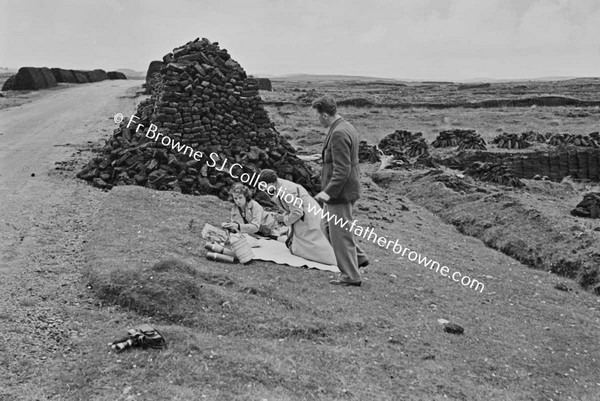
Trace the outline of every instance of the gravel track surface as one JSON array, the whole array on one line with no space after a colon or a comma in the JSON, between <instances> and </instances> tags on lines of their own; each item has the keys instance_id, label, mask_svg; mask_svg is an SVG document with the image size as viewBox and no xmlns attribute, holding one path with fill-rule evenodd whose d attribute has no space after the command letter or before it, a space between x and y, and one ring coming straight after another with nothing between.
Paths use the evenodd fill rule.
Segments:
<instances>
[{"instance_id":1,"label":"gravel track surface","mask_svg":"<svg viewBox=\"0 0 600 401\"><path fill-rule=\"evenodd\" d=\"M62 359L60 364L78 356L74 349L79 341L85 341L86 326L73 318L83 309L94 308L94 301L86 292L86 287L81 278L81 250L85 243L90 219L97 209L103 193L75 178L75 174L91 154L80 149L90 148L90 144L108 136L116 126L112 117L118 112L128 115L134 111L134 96L142 81L106 81L55 91L22 106L0 110L0 258L0 330L3 340L0 344L0 400L11 399L35 394L35 381L43 372L56 366L55 359Z\"/></svg>"}]
</instances>

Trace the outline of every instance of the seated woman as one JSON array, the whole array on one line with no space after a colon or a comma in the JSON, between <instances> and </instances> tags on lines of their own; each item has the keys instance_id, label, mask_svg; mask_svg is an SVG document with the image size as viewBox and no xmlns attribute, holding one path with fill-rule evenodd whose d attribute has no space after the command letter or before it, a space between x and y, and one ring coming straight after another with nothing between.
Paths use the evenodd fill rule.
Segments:
<instances>
[{"instance_id":1,"label":"seated woman","mask_svg":"<svg viewBox=\"0 0 600 401\"><path fill-rule=\"evenodd\" d=\"M330 265L336 265L336 260L333 248L322 231L320 223L320 217L313 212L321 209L319 205L301 185L292 182L278 177L275 171L268 169L263 169L260 174L260 180L267 184L266 191L273 201L284 214L276 215L276 220L283 223L290 228L286 244L292 254L299 256L308 260ZM309 204L315 210L311 213L308 209Z\"/></svg>"},{"instance_id":2,"label":"seated woman","mask_svg":"<svg viewBox=\"0 0 600 401\"><path fill-rule=\"evenodd\" d=\"M250 235L261 234L265 236L270 236L275 234L278 224L274 217L271 213L265 211L262 206L251 198L251 192L249 188L240 183L236 183L231 188L230 193L235 205L231 208L230 219L231 223L223 223L221 227L237 232L245 233Z\"/></svg>"}]
</instances>

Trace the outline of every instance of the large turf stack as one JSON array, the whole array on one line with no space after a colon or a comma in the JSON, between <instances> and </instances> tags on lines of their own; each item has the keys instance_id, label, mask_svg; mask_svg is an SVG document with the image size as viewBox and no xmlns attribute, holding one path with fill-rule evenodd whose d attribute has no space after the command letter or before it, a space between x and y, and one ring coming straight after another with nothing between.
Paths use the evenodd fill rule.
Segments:
<instances>
[{"instance_id":1,"label":"large turf stack","mask_svg":"<svg viewBox=\"0 0 600 401\"><path fill-rule=\"evenodd\" d=\"M112 72L107 74L104 70L98 69L91 71L87 71L67 70L59 68L54 68L50 69L45 67L40 68L32 67L21 67L16 75L10 77L5 83L2 90L38 90L57 86L57 83L82 83L97 82L109 79L126 79L125 75L119 72Z\"/></svg>"},{"instance_id":2,"label":"large turf stack","mask_svg":"<svg viewBox=\"0 0 600 401\"><path fill-rule=\"evenodd\" d=\"M573 216L595 218L600 218L600 192L592 192L585 195L582 201L570 212Z\"/></svg>"},{"instance_id":3,"label":"large turf stack","mask_svg":"<svg viewBox=\"0 0 600 401\"><path fill-rule=\"evenodd\" d=\"M486 143L484 139L477 133L474 131L465 135L461 141L458 146L458 150L473 149L486 150Z\"/></svg>"},{"instance_id":4,"label":"large turf stack","mask_svg":"<svg viewBox=\"0 0 600 401\"><path fill-rule=\"evenodd\" d=\"M62 83L77 83L77 80L73 71L71 70L67 70L59 68L52 68L51 71L55 78L57 82Z\"/></svg>"},{"instance_id":5,"label":"large turf stack","mask_svg":"<svg viewBox=\"0 0 600 401\"><path fill-rule=\"evenodd\" d=\"M127 120L117 129L100 156L92 160L78 176L91 181L101 187L135 184L163 190L172 190L195 194L213 194L225 197L230 184L236 181L230 176L229 169L236 162L243 167L234 167L233 174L241 177L242 169L250 174L264 168L273 168L281 177L295 181L314 193L320 189L318 180L297 156L292 146L276 131L263 106L256 80L247 76L242 67L222 48L206 39L196 39L164 56L163 60L166 65L161 71L161 81L155 85L150 98L140 104L136 114L140 120L126 128ZM151 124L155 124L164 136L203 153L204 157L197 160L145 135ZM218 165L208 156L213 152L220 156ZM143 124L145 128L136 133L137 123ZM219 171L225 158L228 162L223 171Z\"/></svg>"},{"instance_id":6,"label":"large turf stack","mask_svg":"<svg viewBox=\"0 0 600 401\"><path fill-rule=\"evenodd\" d=\"M149 65L146 75L146 93L150 94L154 90L156 85L162 81L162 75L160 71L165 67L165 63L160 60L153 60Z\"/></svg>"},{"instance_id":7,"label":"large turf stack","mask_svg":"<svg viewBox=\"0 0 600 401\"><path fill-rule=\"evenodd\" d=\"M552 134L548 140L548 144L556 146L563 146L570 145L586 147L599 148L600 146L600 136L596 133L592 133L588 135L583 135L579 134L575 135L567 133L559 133L555 134Z\"/></svg>"},{"instance_id":8,"label":"large turf stack","mask_svg":"<svg viewBox=\"0 0 600 401\"><path fill-rule=\"evenodd\" d=\"M556 134L552 134L548 141L549 144L555 146L562 146L567 145L572 136L568 133L554 133Z\"/></svg>"},{"instance_id":9,"label":"large turf stack","mask_svg":"<svg viewBox=\"0 0 600 401\"><path fill-rule=\"evenodd\" d=\"M586 135L576 134L578 135L573 135L568 139L567 143L571 145L587 147L599 148L600 146L599 142L590 135Z\"/></svg>"},{"instance_id":10,"label":"large turf stack","mask_svg":"<svg viewBox=\"0 0 600 401\"><path fill-rule=\"evenodd\" d=\"M532 146L532 143L526 139L526 138L523 134L519 135L515 133L503 133L492 140L492 143L496 143L499 148L514 149L522 149L527 148Z\"/></svg>"},{"instance_id":11,"label":"large turf stack","mask_svg":"<svg viewBox=\"0 0 600 401\"><path fill-rule=\"evenodd\" d=\"M376 145L372 145L367 143L367 142L363 140L359 142L359 150L358 152L359 162L364 163L364 162L369 163L376 163L380 162L380 153Z\"/></svg>"},{"instance_id":12,"label":"large turf stack","mask_svg":"<svg viewBox=\"0 0 600 401\"><path fill-rule=\"evenodd\" d=\"M14 90L14 87L16 75L12 75L14 76L11 76L5 81L1 90L4 91Z\"/></svg>"},{"instance_id":13,"label":"large turf stack","mask_svg":"<svg viewBox=\"0 0 600 401\"><path fill-rule=\"evenodd\" d=\"M408 147L409 143L418 140L422 138L422 133L413 133L409 131L401 130L397 130L390 134L389 134L380 141L378 146L381 151L386 155L404 155L404 149Z\"/></svg>"},{"instance_id":14,"label":"large turf stack","mask_svg":"<svg viewBox=\"0 0 600 401\"><path fill-rule=\"evenodd\" d=\"M471 177L484 181L488 181L498 183L502 185L520 188L526 185L510 171L509 167L500 163L494 163L474 162L464 171Z\"/></svg>"},{"instance_id":15,"label":"large turf stack","mask_svg":"<svg viewBox=\"0 0 600 401\"><path fill-rule=\"evenodd\" d=\"M521 133L521 138L522 138L526 141L533 143L533 142L546 143L547 139L544 135L538 132L534 131L527 131Z\"/></svg>"},{"instance_id":16,"label":"large turf stack","mask_svg":"<svg viewBox=\"0 0 600 401\"><path fill-rule=\"evenodd\" d=\"M473 130L453 129L455 130L449 130L441 131L436 138L432 144L433 147L437 148L454 147L459 145L461 141L469 135L477 131Z\"/></svg>"},{"instance_id":17,"label":"large turf stack","mask_svg":"<svg viewBox=\"0 0 600 401\"><path fill-rule=\"evenodd\" d=\"M258 85L259 90L273 91L272 90L272 84L269 78L256 78Z\"/></svg>"},{"instance_id":18,"label":"large turf stack","mask_svg":"<svg viewBox=\"0 0 600 401\"><path fill-rule=\"evenodd\" d=\"M2 90L38 90L57 86L57 82L50 69L45 67L41 68L29 67L21 67L18 71L10 87Z\"/></svg>"},{"instance_id":19,"label":"large turf stack","mask_svg":"<svg viewBox=\"0 0 600 401\"><path fill-rule=\"evenodd\" d=\"M112 80L117 80L121 79L126 80L127 78L127 77L124 73L117 71L108 71L107 74L108 78Z\"/></svg>"},{"instance_id":20,"label":"large turf stack","mask_svg":"<svg viewBox=\"0 0 600 401\"><path fill-rule=\"evenodd\" d=\"M104 80L108 80L109 78L105 70L99 69L94 69L96 70L88 71L82 71L87 77L90 83L91 82L99 82Z\"/></svg>"},{"instance_id":21,"label":"large turf stack","mask_svg":"<svg viewBox=\"0 0 600 401\"><path fill-rule=\"evenodd\" d=\"M411 157L428 157L429 155L428 145L423 138L414 138L411 142L407 144L406 156Z\"/></svg>"},{"instance_id":22,"label":"large turf stack","mask_svg":"<svg viewBox=\"0 0 600 401\"><path fill-rule=\"evenodd\" d=\"M70 70L72 71L75 78L76 83L88 83L90 82L87 75L86 76L85 72L77 70Z\"/></svg>"}]
</instances>

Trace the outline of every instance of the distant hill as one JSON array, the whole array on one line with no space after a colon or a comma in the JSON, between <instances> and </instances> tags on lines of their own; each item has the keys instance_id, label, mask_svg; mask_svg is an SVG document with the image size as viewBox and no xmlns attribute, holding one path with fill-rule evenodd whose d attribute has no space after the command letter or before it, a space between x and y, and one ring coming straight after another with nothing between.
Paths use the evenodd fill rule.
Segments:
<instances>
[{"instance_id":1,"label":"distant hill","mask_svg":"<svg viewBox=\"0 0 600 401\"><path fill-rule=\"evenodd\" d=\"M561 76L556 76L554 77L548 77L526 78L503 79L485 78L476 78L460 80L456 82L471 83L482 83L486 82L493 83L522 82L533 81L535 82L540 81L562 81L576 79L579 77L575 77L569 76L571 77Z\"/></svg>"},{"instance_id":2,"label":"distant hill","mask_svg":"<svg viewBox=\"0 0 600 401\"><path fill-rule=\"evenodd\" d=\"M533 81L531 82L554 81L581 80L595 80L595 77L554 76L530 78L498 79L492 78L483 78L459 79L451 81L443 80L438 81L425 79L424 80L407 78L401 78L395 79L364 76L340 75L329 75L309 74L298 73L294 74L290 74L274 76L263 74L259 76L268 77L273 80L294 81L311 81L315 82L324 81L333 81L384 82L391 83L430 84L477 83L497 83L522 82Z\"/></svg>"},{"instance_id":3,"label":"distant hill","mask_svg":"<svg viewBox=\"0 0 600 401\"><path fill-rule=\"evenodd\" d=\"M401 82L401 81L394 79L363 76L339 75L330 75L308 74L286 74L288 75L274 76L270 79L277 80L302 81L371 81L394 82Z\"/></svg>"},{"instance_id":4,"label":"distant hill","mask_svg":"<svg viewBox=\"0 0 600 401\"><path fill-rule=\"evenodd\" d=\"M145 79L146 72L141 72L130 69L122 68L123 69L118 69L115 71L121 72L126 75L127 79Z\"/></svg>"}]
</instances>

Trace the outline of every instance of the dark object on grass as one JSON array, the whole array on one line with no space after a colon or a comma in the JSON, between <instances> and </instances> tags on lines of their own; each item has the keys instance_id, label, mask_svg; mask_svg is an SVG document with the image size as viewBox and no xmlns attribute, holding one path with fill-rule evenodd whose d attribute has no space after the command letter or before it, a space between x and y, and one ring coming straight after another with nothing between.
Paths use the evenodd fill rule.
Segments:
<instances>
[{"instance_id":1,"label":"dark object on grass","mask_svg":"<svg viewBox=\"0 0 600 401\"><path fill-rule=\"evenodd\" d=\"M234 256L227 255L217 252L208 252L206 256L208 260L223 262L230 263L235 263L235 259Z\"/></svg>"},{"instance_id":2,"label":"dark object on grass","mask_svg":"<svg viewBox=\"0 0 600 401\"><path fill-rule=\"evenodd\" d=\"M460 90L476 89L481 88L487 88L491 87L491 84L489 83L478 83L476 84L462 84L458 85L457 89Z\"/></svg>"},{"instance_id":3,"label":"dark object on grass","mask_svg":"<svg viewBox=\"0 0 600 401\"><path fill-rule=\"evenodd\" d=\"M111 348L119 352L131 347L152 348L159 349L166 348L166 340L159 331L147 324L142 324L136 328L128 330L127 337L115 341L109 344Z\"/></svg>"},{"instance_id":4,"label":"dark object on grass","mask_svg":"<svg viewBox=\"0 0 600 401\"><path fill-rule=\"evenodd\" d=\"M585 194L583 199L570 213L571 215L579 217L596 218L600 218L600 192L590 192L592 193Z\"/></svg>"},{"instance_id":5,"label":"dark object on grass","mask_svg":"<svg viewBox=\"0 0 600 401\"><path fill-rule=\"evenodd\" d=\"M567 144L571 140L572 136L571 134L567 133L553 133L555 134L551 134L550 138L548 140L548 144L555 146L563 146Z\"/></svg>"},{"instance_id":6,"label":"dark object on grass","mask_svg":"<svg viewBox=\"0 0 600 401\"><path fill-rule=\"evenodd\" d=\"M496 144L499 148L514 149L522 149L527 148L532 146L532 143L526 139L526 138L523 134L519 135L515 133L502 133L502 134L494 138L492 142Z\"/></svg>"},{"instance_id":7,"label":"dark object on grass","mask_svg":"<svg viewBox=\"0 0 600 401\"><path fill-rule=\"evenodd\" d=\"M600 146L599 141L590 135L586 135L576 134L578 135L573 135L567 140L567 144L578 146L586 147L599 148Z\"/></svg>"},{"instance_id":8,"label":"dark object on grass","mask_svg":"<svg viewBox=\"0 0 600 401\"><path fill-rule=\"evenodd\" d=\"M562 283L558 283L553 287L561 291L566 291L566 292L570 291L570 289L566 284Z\"/></svg>"},{"instance_id":9,"label":"dark object on grass","mask_svg":"<svg viewBox=\"0 0 600 401\"><path fill-rule=\"evenodd\" d=\"M506 186L510 186L518 188L525 187L525 184L518 178L514 175L506 165L499 163L495 163L473 162L464 173L474 178L485 181L495 182Z\"/></svg>"},{"instance_id":10,"label":"dark object on grass","mask_svg":"<svg viewBox=\"0 0 600 401\"><path fill-rule=\"evenodd\" d=\"M459 145L461 141L471 134L475 134L477 132L474 130L453 129L455 130L449 130L441 131L431 145L436 148L454 147Z\"/></svg>"},{"instance_id":11,"label":"dark object on grass","mask_svg":"<svg viewBox=\"0 0 600 401\"><path fill-rule=\"evenodd\" d=\"M401 130L397 130L390 134L389 134L380 141L378 147L385 155L404 156L404 148L410 143L414 140L422 139L422 133L418 132L417 133L413 133L409 131Z\"/></svg>"},{"instance_id":12,"label":"dark object on grass","mask_svg":"<svg viewBox=\"0 0 600 401\"><path fill-rule=\"evenodd\" d=\"M430 155L427 144L423 138L415 138L408 144L408 148L406 152L406 156L411 157L422 157L426 158Z\"/></svg>"},{"instance_id":13,"label":"dark object on grass","mask_svg":"<svg viewBox=\"0 0 600 401\"><path fill-rule=\"evenodd\" d=\"M376 163L380 162L380 153L376 145L372 145L363 140L359 144L359 162L364 163L364 162L371 163Z\"/></svg>"},{"instance_id":14,"label":"dark object on grass","mask_svg":"<svg viewBox=\"0 0 600 401\"><path fill-rule=\"evenodd\" d=\"M458 150L471 149L486 150L486 143L484 139L474 131L473 132L467 133L460 142L458 146Z\"/></svg>"},{"instance_id":15,"label":"dark object on grass","mask_svg":"<svg viewBox=\"0 0 600 401\"><path fill-rule=\"evenodd\" d=\"M235 258L235 254L232 250L221 245L216 243L207 243L206 245L205 243L205 248L211 252L219 254L227 255Z\"/></svg>"},{"instance_id":16,"label":"dark object on grass","mask_svg":"<svg viewBox=\"0 0 600 401\"><path fill-rule=\"evenodd\" d=\"M458 324L452 323L448 323L444 325L444 331L448 333L460 335L464 333L464 329L460 326Z\"/></svg>"},{"instance_id":17,"label":"dark object on grass","mask_svg":"<svg viewBox=\"0 0 600 401\"><path fill-rule=\"evenodd\" d=\"M374 104L373 102L367 99L363 98L349 98L351 99L346 99L338 101L337 104L339 106L345 106L364 107L373 106Z\"/></svg>"},{"instance_id":18,"label":"dark object on grass","mask_svg":"<svg viewBox=\"0 0 600 401\"><path fill-rule=\"evenodd\" d=\"M269 78L255 78L257 81L258 85L258 89L261 90L272 91L272 84Z\"/></svg>"}]
</instances>

